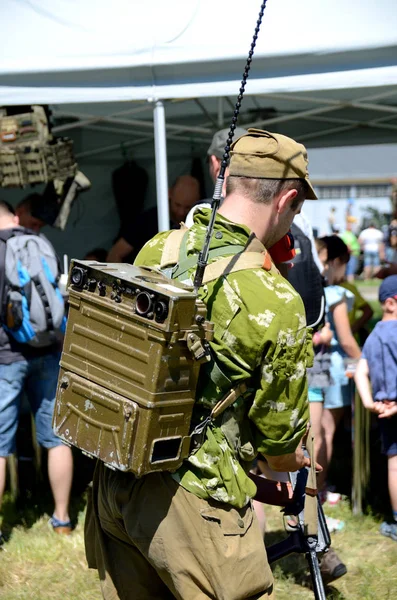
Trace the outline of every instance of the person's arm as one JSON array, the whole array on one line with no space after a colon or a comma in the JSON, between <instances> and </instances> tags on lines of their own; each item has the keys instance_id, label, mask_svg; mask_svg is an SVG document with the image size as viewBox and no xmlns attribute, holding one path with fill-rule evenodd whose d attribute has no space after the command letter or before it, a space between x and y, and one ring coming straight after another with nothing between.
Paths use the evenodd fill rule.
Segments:
<instances>
[{"instance_id":1,"label":"person's arm","mask_svg":"<svg viewBox=\"0 0 397 600\"><path fill-rule=\"evenodd\" d=\"M294 472L304 467L309 467L311 463L310 458L304 456L302 445L302 441L301 439L295 452L277 456L270 456L265 454L263 455L266 459L268 465L273 471L280 472ZM317 470L321 469L319 467Z\"/></svg>"},{"instance_id":2,"label":"person's arm","mask_svg":"<svg viewBox=\"0 0 397 600\"><path fill-rule=\"evenodd\" d=\"M366 408L372 412L379 414L383 412L383 407L382 403L378 402L374 402L372 395L371 387L370 383L369 374L368 362L365 358L361 358L358 362L354 378L356 386L364 406Z\"/></svg>"},{"instance_id":3,"label":"person's arm","mask_svg":"<svg viewBox=\"0 0 397 600\"><path fill-rule=\"evenodd\" d=\"M107 257L107 262L116 263L122 262L124 258L130 254L133 250L133 246L129 243L122 237L120 237L113 246L110 250Z\"/></svg>"},{"instance_id":4,"label":"person's arm","mask_svg":"<svg viewBox=\"0 0 397 600\"><path fill-rule=\"evenodd\" d=\"M344 300L334 305L331 309L333 315L338 341L344 351L350 358L357 359L361 357L361 351L352 333L350 326L348 315L347 304L345 300Z\"/></svg>"},{"instance_id":5,"label":"person's arm","mask_svg":"<svg viewBox=\"0 0 397 600\"><path fill-rule=\"evenodd\" d=\"M313 335L313 345L316 347L320 345L324 345L327 346L331 343L333 336L332 330L330 328L330 324L328 321L322 328Z\"/></svg>"},{"instance_id":6,"label":"person's arm","mask_svg":"<svg viewBox=\"0 0 397 600\"><path fill-rule=\"evenodd\" d=\"M304 326L303 306L299 297L284 306L280 303L277 314L268 328L263 332L265 336L265 351L260 368L261 379L248 415L254 426L253 430L256 448L266 459L270 468L275 471L295 471L309 464L308 459L304 457L301 445L309 418L309 410L307 396L307 385L306 368L312 365L312 346L311 335Z\"/></svg>"}]
</instances>

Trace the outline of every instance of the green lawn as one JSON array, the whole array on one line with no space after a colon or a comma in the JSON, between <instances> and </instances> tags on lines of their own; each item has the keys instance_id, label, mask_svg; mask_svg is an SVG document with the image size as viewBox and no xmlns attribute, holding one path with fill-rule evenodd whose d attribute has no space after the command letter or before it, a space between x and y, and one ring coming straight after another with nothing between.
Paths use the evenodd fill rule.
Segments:
<instances>
[{"instance_id":1,"label":"green lawn","mask_svg":"<svg viewBox=\"0 0 397 600\"><path fill-rule=\"evenodd\" d=\"M85 561L83 537L84 505L84 494L75 494L73 506L77 521L77 528L70 537L56 536L47 525L51 503L46 485L42 483L34 494L24 492L22 508L17 508L7 495L3 506L4 530L9 539L0 555L0 600L100 600L101 596L96 572L88 570ZM367 516L353 517L347 500L337 507L325 507L325 513L344 520L346 525L344 530L334 535L333 546L348 567L348 574L330 586L327 591L327 598L343 600L391 600L397 597L397 543L381 536L378 532L381 517ZM306 562L302 556L292 555L274 565L276 600L310 599L314 596L308 586L309 582ZM282 516L277 508L266 506L268 544L278 541L284 535ZM387 498L385 474L376 464L373 468L373 474L369 500L379 513L379 497ZM379 282L358 282L359 291L373 297ZM380 318L381 314L377 300L369 300L375 312L372 325ZM89 480L83 469L83 480ZM345 454L341 466L346 466ZM345 451L349 452L349 440Z\"/></svg>"},{"instance_id":2,"label":"green lawn","mask_svg":"<svg viewBox=\"0 0 397 600\"><path fill-rule=\"evenodd\" d=\"M70 537L55 536L47 524L48 516L42 516L32 523L32 511L26 511L14 517L20 521L26 516L26 523L17 525L12 529L10 538L0 556L0 600L100 600L101 596L96 573L86 568L83 543L83 526L84 510L79 511L77 528ZM328 514L344 520L346 525L344 530L334 535L333 542L335 548L348 567L348 574L330 586L327 591L327 598L353 600L395 600L397 593L397 543L378 534L379 521L371 516L353 517L348 502L344 501L340 506L330 508L325 505ZM307 599L314 598L308 586L307 566L303 557L294 555L282 560L274 566L276 594L276 600ZM282 518L277 507L266 507L268 535L268 543L272 543L284 535ZM11 504L6 502L6 511L10 517L12 511Z\"/></svg>"},{"instance_id":3,"label":"green lawn","mask_svg":"<svg viewBox=\"0 0 397 600\"><path fill-rule=\"evenodd\" d=\"M340 506L332 507L325 506L326 514L341 519L345 522L345 528L332 536L332 545L348 568L348 574L331 584L327 589L327 598L342 600L384 600L397 598L397 543L378 534L379 521L371 516L360 516L354 517L351 513L349 504L346 500ZM308 577L306 561L300 556L293 555L282 560L275 564L274 569L276 584L276 600L303 599L313 598L312 592L306 587L310 581ZM275 507L270 507L267 511L269 536L271 541L278 540L282 536L279 512Z\"/></svg>"}]
</instances>

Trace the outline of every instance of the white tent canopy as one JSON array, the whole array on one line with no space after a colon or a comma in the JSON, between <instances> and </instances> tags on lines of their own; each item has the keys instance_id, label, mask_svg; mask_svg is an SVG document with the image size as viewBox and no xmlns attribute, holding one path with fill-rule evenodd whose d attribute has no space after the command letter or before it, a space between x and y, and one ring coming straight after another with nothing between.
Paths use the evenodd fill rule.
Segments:
<instances>
[{"instance_id":1,"label":"white tent canopy","mask_svg":"<svg viewBox=\"0 0 397 600\"><path fill-rule=\"evenodd\" d=\"M111 0L5 0L0 5L0 18L4 34L0 41L0 105L50 104L55 122L54 132L74 136L78 129L84 132L84 146L77 148L79 161L104 153L108 154L123 146L141 146L155 137L156 149L157 200L160 208L161 229L168 223L166 135L169 143L174 140L181 144L199 144L203 155L215 130L228 125L260 8L260 0ZM249 78L239 124L264 127L290 135L310 146L395 143L397 127L397 11L393 0L268 0ZM86 146L87 132L92 134L93 143ZM98 143L98 134L104 135L105 143Z\"/></svg>"},{"instance_id":2,"label":"white tent canopy","mask_svg":"<svg viewBox=\"0 0 397 600\"><path fill-rule=\"evenodd\" d=\"M128 143L125 134L139 133L142 139L152 136L153 122L150 112L155 100L167 100L166 113L168 138L186 133L207 145L215 129L228 125L260 8L260 0L229 0L122 0L7 0L0 4L0 18L5 35L0 39L0 105L50 104L58 121L58 133L82 126L103 126ZM247 87L240 124L276 127L310 145L333 145L394 142L397 125L397 12L393 0L268 0Z\"/></svg>"},{"instance_id":3,"label":"white tent canopy","mask_svg":"<svg viewBox=\"0 0 397 600\"><path fill-rule=\"evenodd\" d=\"M4 34L0 42L0 103L5 104L100 102L235 95L253 33L260 6L259 0L231 1L213 0L86 0L9 0L0 4L0 17ZM397 16L394 0L332 0L268 0L255 55L250 84L246 89L249 94L397 85Z\"/></svg>"}]
</instances>

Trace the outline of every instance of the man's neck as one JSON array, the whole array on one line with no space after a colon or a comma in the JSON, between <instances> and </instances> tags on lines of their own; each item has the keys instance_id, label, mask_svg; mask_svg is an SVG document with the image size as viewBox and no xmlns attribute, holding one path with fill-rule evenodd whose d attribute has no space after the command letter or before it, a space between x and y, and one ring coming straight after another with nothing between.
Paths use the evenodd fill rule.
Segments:
<instances>
[{"instance_id":1,"label":"man's neck","mask_svg":"<svg viewBox=\"0 0 397 600\"><path fill-rule=\"evenodd\" d=\"M0 222L0 230L8 230L17 228L20 227L13 222L1 222L1 219Z\"/></svg>"},{"instance_id":2,"label":"man's neck","mask_svg":"<svg viewBox=\"0 0 397 600\"><path fill-rule=\"evenodd\" d=\"M219 210L220 214L233 222L247 226L266 247L267 242L270 236L271 230L270 216L271 214L271 205L264 204L260 203L248 202L246 198L236 194L229 194L223 202Z\"/></svg>"}]
</instances>

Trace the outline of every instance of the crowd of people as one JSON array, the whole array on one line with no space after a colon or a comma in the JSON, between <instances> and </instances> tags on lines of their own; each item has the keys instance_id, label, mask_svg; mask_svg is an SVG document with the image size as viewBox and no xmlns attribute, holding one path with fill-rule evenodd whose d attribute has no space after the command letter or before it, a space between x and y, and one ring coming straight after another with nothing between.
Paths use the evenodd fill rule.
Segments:
<instances>
[{"instance_id":1,"label":"crowd of people","mask_svg":"<svg viewBox=\"0 0 397 600\"><path fill-rule=\"evenodd\" d=\"M347 215L345 229L339 224L335 224L330 221L331 233L339 235L346 244L349 250L349 260L346 271L346 277L347 281L354 281L357 276L359 276L366 280L376 277L382 267L397 263L397 217L392 214L389 224L382 227L382 229L376 227L374 223L370 222L368 226L362 229L358 236L356 235L357 231L357 217Z\"/></svg>"},{"instance_id":2,"label":"crowd of people","mask_svg":"<svg viewBox=\"0 0 397 600\"><path fill-rule=\"evenodd\" d=\"M256 235L264 258L262 268L230 271L201 288L199 294L215 324L210 367L202 369L193 419L196 424L205 421L209 408L223 398L226 389L214 377L214 364L232 388L250 380L250 395L243 395L206 429L203 443L174 474L163 472L137 479L130 474L110 471L98 462L87 512L86 545L89 566L100 571L103 598L126 600L143 597L179 598L208 597L228 599L273 597L273 581L263 540L266 523L266 507L252 502L256 489L247 472L259 453L258 473L295 471L311 464L302 447L309 419L315 436L315 460L318 465L318 490L321 503L337 503L341 495L329 487L327 479L336 429L350 408L354 397L354 380L365 407L377 415L384 453L388 456L388 480L392 517L381 525L380 533L397 542L397 274L392 274L397 262L397 219L392 220L386 236L371 224L357 236L353 231L354 220L348 217L345 229L332 224L332 234L316 239L302 209L305 199L317 200L308 177L306 148L288 137L263 131L237 129L223 191L224 198L215 221L214 243L223 247L247 246ZM26 343L15 324L11 325L4 314L0 331L0 508L6 480L6 457L14 452L21 395L26 394L35 418L37 441L48 450L48 473L55 506L50 522L55 533L72 533L69 504L73 468L71 450L54 435L51 424L62 340L61 332L50 330L49 343L39 345L37 328ZM123 223L112 249L96 248L87 252L85 259L113 262L133 262L140 266L159 267L165 236L157 236L157 212L155 208L143 212L131 223ZM189 174L179 176L169 190L170 231L185 221L189 234L186 253L193 256L200 251L210 217L211 200L201 200L199 182ZM14 208L0 201L0 264L0 298L4 298L6 263L10 258L10 239L28 238L16 267L21 277L31 246L44 223L32 216L31 198ZM378 291L383 317L370 334L368 327L374 310L354 285L362 255L364 279L387 274ZM218 177L228 131L216 132L207 154L211 179ZM332 549L321 558L323 580L332 581L348 571ZM29 282L25 276L20 288L22 323L26 317L26 286ZM298 253L291 252L289 228L297 228ZM336 533L344 523L327 517L329 530ZM5 308L14 307L17 302L9 289ZM318 319L311 320L315 301L322 307ZM43 273L55 282L57 273ZM32 285L40 292L37 276Z\"/></svg>"}]
</instances>

